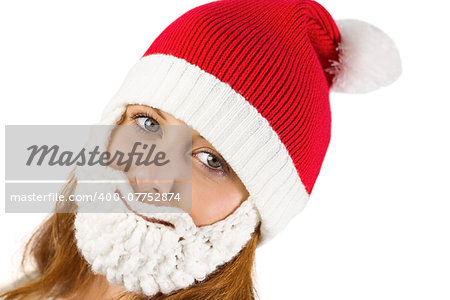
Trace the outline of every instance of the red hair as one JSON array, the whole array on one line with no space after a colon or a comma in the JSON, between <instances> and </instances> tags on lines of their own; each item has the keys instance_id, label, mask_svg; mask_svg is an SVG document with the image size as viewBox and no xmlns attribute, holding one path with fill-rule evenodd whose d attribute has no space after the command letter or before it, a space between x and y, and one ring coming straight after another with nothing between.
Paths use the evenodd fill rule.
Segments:
<instances>
[{"instance_id":1,"label":"red hair","mask_svg":"<svg viewBox=\"0 0 450 300\"><path fill-rule=\"evenodd\" d=\"M75 213L59 213L55 212L46 219L36 230L26 244L21 263L22 270L24 270L27 263L31 261L35 263L40 274L39 277L1 295L5 300L18 299L33 299L53 296L54 298L72 296L80 297L79 292L85 289L94 280L98 280L99 275L93 273L88 263L82 256L77 247L74 234L74 227ZM260 223L256 229L251 238L242 250L231 260L220 267L201 282L197 282L188 288L172 292L169 296L161 293L151 297L131 292L123 292L115 300L131 299L135 300L146 299L150 300L213 299L233 300L238 299L255 299L256 291L253 283L255 251L260 238ZM72 174L70 179L61 192L67 199L74 190L77 183ZM108 285L100 284L100 291L106 291Z\"/></svg>"}]
</instances>

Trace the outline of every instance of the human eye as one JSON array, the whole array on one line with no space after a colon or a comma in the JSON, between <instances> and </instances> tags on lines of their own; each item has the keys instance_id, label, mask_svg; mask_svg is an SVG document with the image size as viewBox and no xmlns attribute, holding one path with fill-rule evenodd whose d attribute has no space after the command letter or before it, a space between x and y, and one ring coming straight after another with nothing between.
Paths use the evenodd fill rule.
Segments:
<instances>
[{"instance_id":1,"label":"human eye","mask_svg":"<svg viewBox=\"0 0 450 300\"><path fill-rule=\"evenodd\" d=\"M157 133L162 131L161 125L160 124L157 119L149 114L145 113L139 113L131 117L132 118L140 128L148 132ZM158 134L162 136L162 133Z\"/></svg>"},{"instance_id":2,"label":"human eye","mask_svg":"<svg viewBox=\"0 0 450 300\"><path fill-rule=\"evenodd\" d=\"M224 176L229 173L228 172L228 166L226 162L218 156L210 152L206 151L201 151L193 155L198 158L201 162L202 167L206 168L209 172L213 172L215 175Z\"/></svg>"}]
</instances>

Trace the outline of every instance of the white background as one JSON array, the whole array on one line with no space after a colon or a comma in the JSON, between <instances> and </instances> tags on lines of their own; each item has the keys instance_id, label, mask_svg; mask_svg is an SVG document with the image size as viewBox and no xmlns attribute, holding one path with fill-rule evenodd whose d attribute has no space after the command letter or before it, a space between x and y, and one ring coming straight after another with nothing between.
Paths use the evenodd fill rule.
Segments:
<instances>
[{"instance_id":1,"label":"white background","mask_svg":"<svg viewBox=\"0 0 450 300\"><path fill-rule=\"evenodd\" d=\"M335 19L353 18L372 23L388 33L396 43L402 56L403 72L399 80L390 86L368 94L358 95L331 94L332 120L332 139L309 203L303 212L295 218L283 232L268 244L257 250L257 287L262 300L277 299L356 299L450 299L450 193L448 189L450 176L450 100L448 94L450 62L448 7L445 1L401 1L321 0L322 4ZM3 124L91 124L97 121L104 106L117 90L128 71L162 30L184 12L207 1L170 0L166 1L40 1L1 1L0 14L1 45L0 50L1 118ZM3 195L1 212L0 282L11 280L18 258L17 251L31 231L44 218L42 214L4 214ZM4 182L4 162L0 177ZM4 143L4 129L0 139ZM4 144L0 155L4 158ZM5 195L2 183L0 193Z\"/></svg>"}]
</instances>

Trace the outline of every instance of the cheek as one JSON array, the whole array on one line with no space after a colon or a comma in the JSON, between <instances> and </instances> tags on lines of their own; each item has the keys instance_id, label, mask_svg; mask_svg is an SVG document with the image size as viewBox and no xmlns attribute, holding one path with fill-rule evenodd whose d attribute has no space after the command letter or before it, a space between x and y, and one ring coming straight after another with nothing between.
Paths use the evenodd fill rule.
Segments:
<instances>
[{"instance_id":1,"label":"cheek","mask_svg":"<svg viewBox=\"0 0 450 300\"><path fill-rule=\"evenodd\" d=\"M233 182L232 181L214 182L210 180L202 180L196 179L193 175L192 188L192 210L190 214L196 226L209 225L223 219L234 211L240 204L243 201L246 194Z\"/></svg>"}]
</instances>

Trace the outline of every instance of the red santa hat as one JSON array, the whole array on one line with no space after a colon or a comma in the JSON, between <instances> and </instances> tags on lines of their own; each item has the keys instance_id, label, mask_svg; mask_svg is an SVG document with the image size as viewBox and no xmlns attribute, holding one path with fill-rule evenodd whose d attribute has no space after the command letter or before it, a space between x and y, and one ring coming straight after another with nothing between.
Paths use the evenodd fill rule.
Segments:
<instances>
[{"instance_id":1,"label":"red santa hat","mask_svg":"<svg viewBox=\"0 0 450 300\"><path fill-rule=\"evenodd\" d=\"M284 229L292 218L304 208L312 191L330 141L331 119L329 92L365 93L394 82L401 73L400 57L393 41L381 30L365 22L356 20L334 20L323 6L312 0L221 0L202 5L188 11L171 23L156 39L129 72L124 82L103 112L100 124L116 124L128 104L142 104L158 108L183 121L202 135L215 147L240 178L250 194L254 196L261 223L262 244Z\"/></svg>"}]
</instances>

